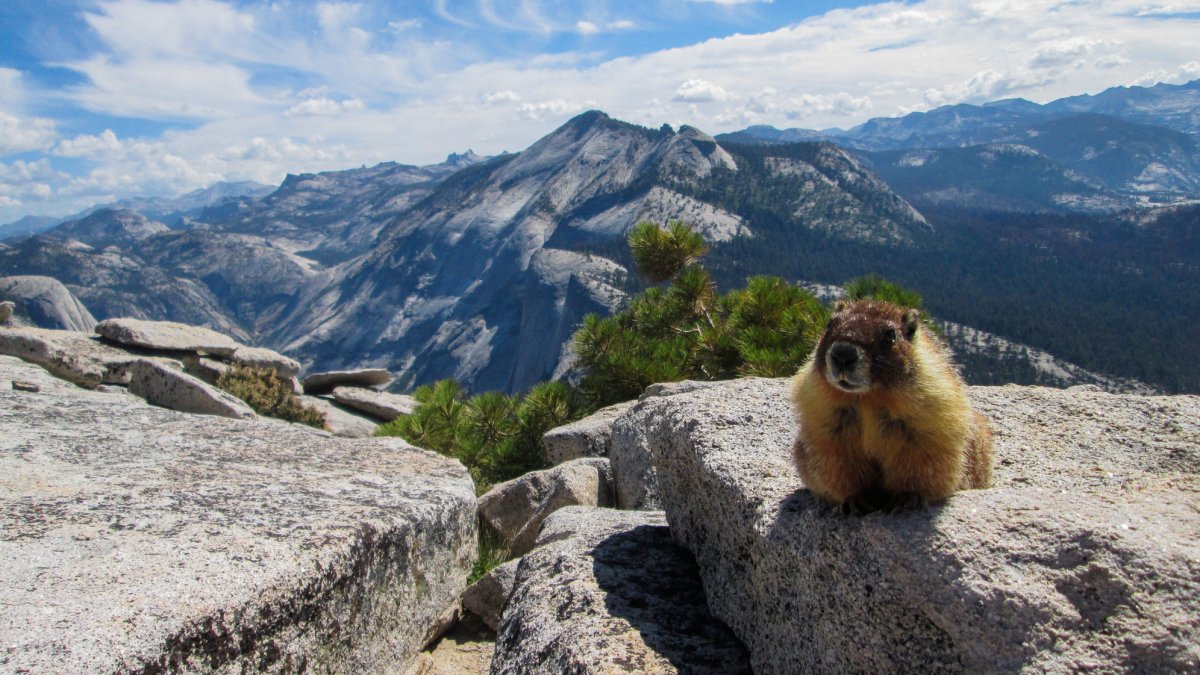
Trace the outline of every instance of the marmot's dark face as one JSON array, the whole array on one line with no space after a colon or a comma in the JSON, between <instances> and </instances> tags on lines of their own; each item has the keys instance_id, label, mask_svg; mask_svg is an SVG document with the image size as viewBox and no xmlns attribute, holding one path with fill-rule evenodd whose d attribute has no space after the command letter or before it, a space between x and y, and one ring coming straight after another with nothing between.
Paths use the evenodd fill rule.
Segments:
<instances>
[{"instance_id":1,"label":"marmot's dark face","mask_svg":"<svg viewBox=\"0 0 1200 675\"><path fill-rule=\"evenodd\" d=\"M853 302L839 301L832 317L817 347L815 365L832 386L846 393L859 394L868 392L876 388L895 386L909 374L912 361L912 348L919 322L919 313L882 301L865 300Z\"/></svg>"}]
</instances>

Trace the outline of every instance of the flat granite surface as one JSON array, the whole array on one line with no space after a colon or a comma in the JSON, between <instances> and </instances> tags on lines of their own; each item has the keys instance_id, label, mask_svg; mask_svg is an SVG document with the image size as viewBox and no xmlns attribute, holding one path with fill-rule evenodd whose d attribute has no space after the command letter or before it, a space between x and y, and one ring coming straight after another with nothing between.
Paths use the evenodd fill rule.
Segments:
<instances>
[{"instance_id":1,"label":"flat granite surface","mask_svg":"<svg viewBox=\"0 0 1200 675\"><path fill-rule=\"evenodd\" d=\"M131 396L83 390L11 357L0 357L0 560L0 672L261 671L378 672L400 670L420 651L427 627L462 593L475 551L475 504L473 484L460 463L391 439L346 440L297 425L191 415L153 407ZM12 381L34 384L36 392L13 389Z\"/></svg>"}]
</instances>

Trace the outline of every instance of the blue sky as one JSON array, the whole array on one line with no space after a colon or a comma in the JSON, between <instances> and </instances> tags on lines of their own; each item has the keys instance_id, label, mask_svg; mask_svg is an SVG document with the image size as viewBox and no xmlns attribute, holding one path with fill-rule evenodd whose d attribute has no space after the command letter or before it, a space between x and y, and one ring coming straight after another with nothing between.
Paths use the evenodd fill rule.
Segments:
<instances>
[{"instance_id":1,"label":"blue sky","mask_svg":"<svg viewBox=\"0 0 1200 675\"><path fill-rule=\"evenodd\" d=\"M233 0L6 0L0 7L0 224L27 214L69 215L95 203L131 196L175 195L225 179L278 183L286 173L340 169L388 160L424 165L469 147L482 154L521 150L575 114L594 107L645 126L689 124L714 134L756 124L806 128L849 127L875 116L891 116L951 103L1022 97L1040 101L1117 86L1186 81L1200 77L1200 0L932 0L884 3L652 0L644 2L613 0L415 0L408 2L241 2Z\"/></svg>"}]
</instances>

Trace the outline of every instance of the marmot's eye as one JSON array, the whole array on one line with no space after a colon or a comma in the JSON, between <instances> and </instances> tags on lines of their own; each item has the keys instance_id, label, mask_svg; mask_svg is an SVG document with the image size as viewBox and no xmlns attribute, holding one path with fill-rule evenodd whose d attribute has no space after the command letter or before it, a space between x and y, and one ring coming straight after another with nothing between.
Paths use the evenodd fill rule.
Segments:
<instances>
[{"instance_id":1,"label":"marmot's eye","mask_svg":"<svg viewBox=\"0 0 1200 675\"><path fill-rule=\"evenodd\" d=\"M896 342L897 336L897 331L892 328L887 328L882 334L880 340L885 347L891 347Z\"/></svg>"}]
</instances>

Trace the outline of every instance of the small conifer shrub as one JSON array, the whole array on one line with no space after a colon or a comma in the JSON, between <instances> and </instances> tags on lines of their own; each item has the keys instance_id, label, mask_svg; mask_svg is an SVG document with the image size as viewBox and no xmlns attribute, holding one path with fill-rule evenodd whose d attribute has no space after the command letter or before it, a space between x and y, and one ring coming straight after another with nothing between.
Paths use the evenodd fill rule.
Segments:
<instances>
[{"instance_id":1,"label":"small conifer shrub","mask_svg":"<svg viewBox=\"0 0 1200 675\"><path fill-rule=\"evenodd\" d=\"M295 395L289 382L280 377L272 369L235 365L226 370L217 381L217 386L244 401L258 414L304 424L321 429L325 428L326 418L322 412L303 406Z\"/></svg>"}]
</instances>

